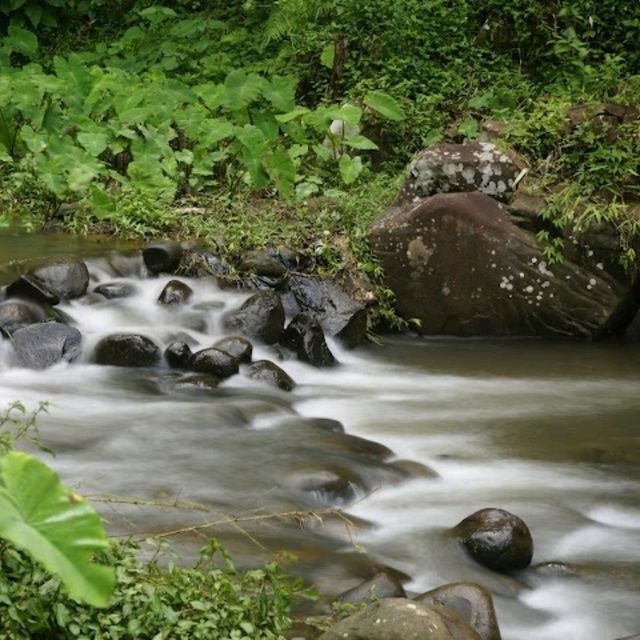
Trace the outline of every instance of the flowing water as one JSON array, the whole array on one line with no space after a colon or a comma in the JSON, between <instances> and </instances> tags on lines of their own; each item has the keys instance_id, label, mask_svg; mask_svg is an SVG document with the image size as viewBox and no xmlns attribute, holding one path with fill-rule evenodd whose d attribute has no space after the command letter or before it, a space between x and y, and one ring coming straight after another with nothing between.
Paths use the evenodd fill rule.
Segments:
<instances>
[{"instance_id":1,"label":"flowing water","mask_svg":"<svg viewBox=\"0 0 640 640\"><path fill-rule=\"evenodd\" d=\"M474 580L492 588L504 640L613 640L640 631L640 351L637 347L529 341L433 340L390 339L349 353L331 344L342 365L325 371L299 363L269 347L257 347L254 356L276 360L299 384L291 394L260 386L240 374L212 390L180 387L178 374L166 368L136 370L97 366L89 361L94 344L112 332L142 332L163 347L176 338L204 348L223 335L220 318L249 295L221 290L211 281L183 279L196 291L190 303L179 309L162 307L155 301L169 278L147 278L138 258L111 260L97 257L88 259L93 284L123 280L136 286L135 296L116 300L74 301L60 305L84 335L83 357L78 362L36 372L11 367L9 342L0 343L0 406L19 399L31 407L48 400L50 413L39 420L43 440L58 453L52 463L67 483L86 495L120 495L167 503L195 501L209 510L100 503L113 535L165 532L224 518L222 514L257 518L205 531L219 535L247 563L286 548L299 556L294 569L334 594L370 575L380 563L410 575L409 589L416 593L451 581ZM534 564L555 561L571 563L573 572L531 569L515 577L502 576L474 564L444 533L468 514L487 506L504 508L524 518L535 540ZM336 515L300 518L298 523L259 517L272 513L296 510L320 512L330 506L343 506L354 522L349 527ZM438 474L409 478L400 459L421 462ZM15 242L0 238L3 261L28 256ZM186 558L202 543L202 533L190 532L179 537ZM390 460L367 440L385 445L394 452ZM73 248L87 254L103 251L101 244ZM331 418L344 424L346 435L334 430L335 424L315 418ZM51 253L49 245L36 244L31 253Z\"/></svg>"}]
</instances>

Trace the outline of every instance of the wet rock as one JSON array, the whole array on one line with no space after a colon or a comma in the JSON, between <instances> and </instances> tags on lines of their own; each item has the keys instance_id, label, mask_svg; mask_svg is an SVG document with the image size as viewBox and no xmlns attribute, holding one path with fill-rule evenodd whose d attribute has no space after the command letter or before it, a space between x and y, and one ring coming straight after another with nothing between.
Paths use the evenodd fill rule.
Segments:
<instances>
[{"instance_id":1,"label":"wet rock","mask_svg":"<svg viewBox=\"0 0 640 640\"><path fill-rule=\"evenodd\" d=\"M398 470L410 478L432 478L439 477L439 474L434 470L419 462L411 460L400 460L390 463L390 466Z\"/></svg>"},{"instance_id":2,"label":"wet rock","mask_svg":"<svg viewBox=\"0 0 640 640\"><path fill-rule=\"evenodd\" d=\"M430 197L413 206L390 210L373 225L370 236L371 243L385 270L386 283L396 294L398 312L404 317L419 319L420 325L416 330L425 335L442 334L464 336L553 336L598 338L616 331L622 312L628 308L630 290L594 264L591 270L568 261L549 266L534 235L516 226L511 220L504 205L481 193L457 193Z\"/></svg>"},{"instance_id":3,"label":"wet rock","mask_svg":"<svg viewBox=\"0 0 640 640\"><path fill-rule=\"evenodd\" d=\"M548 561L550 562L540 563L531 567L531 572L540 577L563 578L572 577L576 577L580 574L574 565L560 561Z\"/></svg>"},{"instance_id":4,"label":"wet rock","mask_svg":"<svg viewBox=\"0 0 640 640\"><path fill-rule=\"evenodd\" d=\"M136 293L137 289L134 285L124 282L108 282L100 285L94 288L93 292L103 296L108 299L113 299L130 297Z\"/></svg>"},{"instance_id":5,"label":"wet rock","mask_svg":"<svg viewBox=\"0 0 640 640\"><path fill-rule=\"evenodd\" d=\"M166 273L174 273L180 264L183 253L182 247L179 243L170 241L148 246L143 250L142 254L144 262L148 270L153 274Z\"/></svg>"},{"instance_id":6,"label":"wet rock","mask_svg":"<svg viewBox=\"0 0 640 640\"><path fill-rule=\"evenodd\" d=\"M197 352L192 355L187 362L186 367L189 370L198 373L202 373L211 375L221 379L230 377L238 373L239 369L239 364L238 359L226 352L215 348L208 348Z\"/></svg>"},{"instance_id":7,"label":"wet rock","mask_svg":"<svg viewBox=\"0 0 640 640\"><path fill-rule=\"evenodd\" d=\"M55 258L46 261L30 270L30 275L36 278L48 288L56 293L61 299L68 300L78 298L86 293L89 283L89 274L88 269L84 261L74 258Z\"/></svg>"},{"instance_id":8,"label":"wet rock","mask_svg":"<svg viewBox=\"0 0 640 640\"><path fill-rule=\"evenodd\" d=\"M299 359L317 367L326 367L335 365L337 362L326 343L324 334L318 321L310 315L304 314L297 314L289 324L283 333L280 341L281 345L295 352Z\"/></svg>"},{"instance_id":9,"label":"wet rock","mask_svg":"<svg viewBox=\"0 0 640 640\"><path fill-rule=\"evenodd\" d=\"M466 551L480 564L496 571L505 573L524 569L530 565L533 554L533 541L527 525L517 516L501 509L487 508L478 511L461 521L452 531Z\"/></svg>"},{"instance_id":10,"label":"wet rock","mask_svg":"<svg viewBox=\"0 0 640 640\"><path fill-rule=\"evenodd\" d=\"M199 374L195 375L185 375L178 380L175 385L175 389L181 390L182 389L215 389L219 384L221 380L213 375L203 374Z\"/></svg>"},{"instance_id":11,"label":"wet rock","mask_svg":"<svg viewBox=\"0 0 640 640\"><path fill-rule=\"evenodd\" d=\"M279 295L271 291L264 291L254 295L244 302L240 308L229 315L224 319L224 324L227 329L237 331L247 336L261 341L267 344L274 344L280 339L284 326L285 318L284 309Z\"/></svg>"},{"instance_id":12,"label":"wet rock","mask_svg":"<svg viewBox=\"0 0 640 640\"><path fill-rule=\"evenodd\" d=\"M45 321L47 317L45 310L37 304L23 300L13 300L9 299L0 303L0 328L10 332L20 328Z\"/></svg>"},{"instance_id":13,"label":"wet rock","mask_svg":"<svg viewBox=\"0 0 640 640\"><path fill-rule=\"evenodd\" d=\"M293 379L282 369L272 362L267 360L259 360L252 364L248 369L247 374L249 378L277 387L284 391L292 391L296 385Z\"/></svg>"},{"instance_id":14,"label":"wet rock","mask_svg":"<svg viewBox=\"0 0 640 640\"><path fill-rule=\"evenodd\" d=\"M186 367L187 363L193 354L189 345L184 342L176 341L169 344L164 351L164 357L169 367L177 369L182 369Z\"/></svg>"},{"instance_id":15,"label":"wet rock","mask_svg":"<svg viewBox=\"0 0 640 640\"><path fill-rule=\"evenodd\" d=\"M401 583L395 576L382 572L339 595L337 601L341 603L356 604L372 602L370 601L387 598L407 598L406 593Z\"/></svg>"},{"instance_id":16,"label":"wet rock","mask_svg":"<svg viewBox=\"0 0 640 640\"><path fill-rule=\"evenodd\" d=\"M455 613L459 618L476 631L482 640L501 640L501 636L490 591L481 585L473 583L461 582L442 586L417 596L414 600L429 606L435 605L443 607Z\"/></svg>"},{"instance_id":17,"label":"wet rock","mask_svg":"<svg viewBox=\"0 0 640 640\"><path fill-rule=\"evenodd\" d=\"M332 433L338 433L342 434L345 433L345 429L342 423L336 420L327 418L305 418L304 424L313 426L314 427Z\"/></svg>"},{"instance_id":18,"label":"wet rock","mask_svg":"<svg viewBox=\"0 0 640 640\"><path fill-rule=\"evenodd\" d=\"M292 315L299 312L306 313L316 318L327 335L338 338L347 348L353 348L365 341L367 328L367 315L365 306L361 303L354 300L333 280L302 276L291 276L288 280L287 285L289 292L289 310Z\"/></svg>"},{"instance_id":19,"label":"wet rock","mask_svg":"<svg viewBox=\"0 0 640 640\"><path fill-rule=\"evenodd\" d=\"M132 253L110 252L105 259L107 265L112 271L114 276L125 278L140 278L148 276L148 271L143 259L142 252L138 251Z\"/></svg>"},{"instance_id":20,"label":"wet rock","mask_svg":"<svg viewBox=\"0 0 640 640\"><path fill-rule=\"evenodd\" d=\"M97 364L125 367L150 367L156 365L160 360L160 350L156 344L146 336L134 334L112 334L100 340L95 348L93 358Z\"/></svg>"},{"instance_id":21,"label":"wet rock","mask_svg":"<svg viewBox=\"0 0 640 640\"><path fill-rule=\"evenodd\" d=\"M378 601L333 626L321 636L319 640L479 640L478 634L453 615L444 614L424 605L403 598L391 598Z\"/></svg>"},{"instance_id":22,"label":"wet rock","mask_svg":"<svg viewBox=\"0 0 640 640\"><path fill-rule=\"evenodd\" d=\"M57 322L46 322L28 326L17 330L13 333L12 338L14 349L14 361L17 366L33 369L43 369L63 361L71 362L81 355L82 336L77 329Z\"/></svg>"},{"instance_id":23,"label":"wet rock","mask_svg":"<svg viewBox=\"0 0 640 640\"><path fill-rule=\"evenodd\" d=\"M418 199L440 193L469 192L478 191L503 200L512 192L524 165L513 153L500 150L493 143L485 142L463 144L441 144L427 149L419 154L409 167L408 176L395 202L397 206L414 202Z\"/></svg>"},{"instance_id":24,"label":"wet rock","mask_svg":"<svg viewBox=\"0 0 640 640\"><path fill-rule=\"evenodd\" d=\"M228 336L216 342L213 347L229 354L236 358L241 363L250 363L252 358L253 348L252 344L245 338L237 336Z\"/></svg>"},{"instance_id":25,"label":"wet rock","mask_svg":"<svg viewBox=\"0 0 640 640\"><path fill-rule=\"evenodd\" d=\"M364 483L361 477L352 470L336 465L327 468L300 471L291 475L286 478L286 485L300 491L316 494L317 499L326 504L345 504L353 500L356 496L357 487L363 487Z\"/></svg>"},{"instance_id":26,"label":"wet rock","mask_svg":"<svg viewBox=\"0 0 640 640\"><path fill-rule=\"evenodd\" d=\"M37 278L31 275L21 275L7 287L6 292L8 297L22 298L33 301L38 304L55 305L60 302L60 298L56 292L51 289L43 282Z\"/></svg>"},{"instance_id":27,"label":"wet rock","mask_svg":"<svg viewBox=\"0 0 640 640\"><path fill-rule=\"evenodd\" d=\"M159 303L167 305L174 305L187 303L191 298L193 294L192 288L184 282L177 280L171 280L166 285L162 291L158 299Z\"/></svg>"},{"instance_id":28,"label":"wet rock","mask_svg":"<svg viewBox=\"0 0 640 640\"><path fill-rule=\"evenodd\" d=\"M287 269L279 259L277 253L266 251L251 251L243 258L241 266L243 270L252 272L259 276L263 276L273 278L279 278L286 274Z\"/></svg>"},{"instance_id":29,"label":"wet rock","mask_svg":"<svg viewBox=\"0 0 640 640\"><path fill-rule=\"evenodd\" d=\"M186 277L194 277L199 278L212 276L217 278L219 282L224 281L229 273L229 269L225 262L216 255L209 251L205 251L195 247L189 247L184 249L180 263L174 274Z\"/></svg>"}]
</instances>

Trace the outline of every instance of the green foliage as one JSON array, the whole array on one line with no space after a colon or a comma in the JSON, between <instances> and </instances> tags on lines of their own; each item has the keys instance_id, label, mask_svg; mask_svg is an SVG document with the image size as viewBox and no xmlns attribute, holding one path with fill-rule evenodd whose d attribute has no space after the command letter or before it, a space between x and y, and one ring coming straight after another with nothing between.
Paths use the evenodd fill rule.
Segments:
<instances>
[{"instance_id":1,"label":"green foliage","mask_svg":"<svg viewBox=\"0 0 640 640\"><path fill-rule=\"evenodd\" d=\"M142 549L132 542L116 543L100 554L100 561L116 567L117 583L108 608L98 609L83 605L67 597L58 579L41 569L13 546L0 542L0 640L29 640L53 637L59 640L69 640L77 638L135 640L145 638L157 640L207 640L214 638L277 640L283 639L290 625L289 606L301 592L300 582L292 581L282 574L274 562L260 569L243 572L236 570L228 554L214 540L202 553L200 560L193 568L176 567L168 556L170 548L154 542L155 552L151 561L142 563L137 557ZM222 561L222 567L214 561L218 555ZM161 561L169 559L168 566L161 566Z\"/></svg>"}]
</instances>

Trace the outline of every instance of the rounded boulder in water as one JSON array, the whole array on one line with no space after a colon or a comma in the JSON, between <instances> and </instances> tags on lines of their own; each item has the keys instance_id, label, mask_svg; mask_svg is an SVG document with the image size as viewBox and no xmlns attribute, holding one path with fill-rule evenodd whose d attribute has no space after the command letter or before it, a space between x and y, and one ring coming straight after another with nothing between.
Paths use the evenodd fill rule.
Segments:
<instances>
[{"instance_id":1,"label":"rounded boulder in water","mask_svg":"<svg viewBox=\"0 0 640 640\"><path fill-rule=\"evenodd\" d=\"M507 511L495 508L486 508L476 512L466 518L453 528L452 532L470 556L480 564L496 571L505 573L525 569L530 565L533 554L533 541L529 529L522 519Z\"/></svg>"},{"instance_id":2,"label":"rounded boulder in water","mask_svg":"<svg viewBox=\"0 0 640 640\"><path fill-rule=\"evenodd\" d=\"M180 263L183 253L183 249L179 243L169 241L148 246L143 251L143 259L146 266L149 271L154 274L165 273L174 273Z\"/></svg>"},{"instance_id":3,"label":"rounded boulder in water","mask_svg":"<svg viewBox=\"0 0 640 640\"><path fill-rule=\"evenodd\" d=\"M222 339L215 343L213 347L225 352L238 359L239 362L244 363L250 363L252 359L253 347L250 341L242 337L236 336L230 336Z\"/></svg>"},{"instance_id":4,"label":"rounded boulder in water","mask_svg":"<svg viewBox=\"0 0 640 640\"><path fill-rule=\"evenodd\" d=\"M295 352L299 359L317 367L325 367L338 364L326 343L324 333L318 321L310 315L301 313L294 317L285 330L280 341L283 346Z\"/></svg>"},{"instance_id":5,"label":"rounded boulder in water","mask_svg":"<svg viewBox=\"0 0 640 640\"><path fill-rule=\"evenodd\" d=\"M406 598L406 593L400 581L394 576L384 572L380 572L373 577L340 594L337 599L340 603L357 605L370 602L374 600L386 598Z\"/></svg>"},{"instance_id":6,"label":"rounded boulder in water","mask_svg":"<svg viewBox=\"0 0 640 640\"><path fill-rule=\"evenodd\" d=\"M194 353L189 359L186 364L186 369L197 373L208 374L221 379L230 377L238 373L239 369L239 363L237 359L228 353L215 348L209 348Z\"/></svg>"},{"instance_id":7,"label":"rounded boulder in water","mask_svg":"<svg viewBox=\"0 0 640 640\"><path fill-rule=\"evenodd\" d=\"M46 322L28 326L15 331L12 336L14 351L14 359L17 366L33 369L42 369L47 368L62 361L70 362L76 359L81 353L82 336L78 330L61 323L53 322Z\"/></svg>"},{"instance_id":8,"label":"rounded boulder in water","mask_svg":"<svg viewBox=\"0 0 640 640\"><path fill-rule=\"evenodd\" d=\"M181 369L186 367L187 363L193 354L189 345L184 342L175 341L168 345L164 352L164 356L170 368Z\"/></svg>"},{"instance_id":9,"label":"rounded boulder in water","mask_svg":"<svg viewBox=\"0 0 640 640\"><path fill-rule=\"evenodd\" d=\"M68 300L78 298L86 293L89 283L89 271L84 261L76 258L52 258L30 270L30 275L36 278L57 294L62 299Z\"/></svg>"},{"instance_id":10,"label":"rounded boulder in water","mask_svg":"<svg viewBox=\"0 0 640 640\"><path fill-rule=\"evenodd\" d=\"M292 391L296 385L293 379L282 369L274 363L268 360L262 360L254 362L249 368L247 375L251 379L274 386L284 391Z\"/></svg>"},{"instance_id":11,"label":"rounded boulder in water","mask_svg":"<svg viewBox=\"0 0 640 640\"><path fill-rule=\"evenodd\" d=\"M10 299L0 303L0 327L10 333L20 328L46 321L47 315L44 309L35 303L23 300L14 299Z\"/></svg>"},{"instance_id":12,"label":"rounded boulder in water","mask_svg":"<svg viewBox=\"0 0 640 640\"><path fill-rule=\"evenodd\" d=\"M160 349L152 340L145 336L136 334L113 334L99 341L95 348L93 359L98 364L125 367L152 367L160 362Z\"/></svg>"},{"instance_id":13,"label":"rounded boulder in water","mask_svg":"<svg viewBox=\"0 0 640 640\"><path fill-rule=\"evenodd\" d=\"M227 328L238 332L267 344L273 344L278 341L283 331L285 320L285 312L279 295L271 291L263 291L252 296L243 303L240 308L233 312L225 318L224 324Z\"/></svg>"},{"instance_id":14,"label":"rounded boulder in water","mask_svg":"<svg viewBox=\"0 0 640 640\"><path fill-rule=\"evenodd\" d=\"M134 285L124 282L108 282L94 288L94 293L101 295L108 299L114 299L130 297L136 293L137 289Z\"/></svg>"},{"instance_id":15,"label":"rounded boulder in water","mask_svg":"<svg viewBox=\"0 0 640 640\"><path fill-rule=\"evenodd\" d=\"M191 298L193 294L193 291L189 285L179 280L170 280L162 291L158 299L158 302L165 305L177 305L187 303Z\"/></svg>"}]
</instances>

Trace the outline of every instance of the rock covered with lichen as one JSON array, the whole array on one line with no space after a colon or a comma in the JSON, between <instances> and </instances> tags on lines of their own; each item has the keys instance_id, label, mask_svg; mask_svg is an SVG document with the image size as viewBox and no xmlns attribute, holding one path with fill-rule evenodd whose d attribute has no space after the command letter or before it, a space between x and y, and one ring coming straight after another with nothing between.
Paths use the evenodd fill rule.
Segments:
<instances>
[{"instance_id":1,"label":"rock covered with lichen","mask_svg":"<svg viewBox=\"0 0 640 640\"><path fill-rule=\"evenodd\" d=\"M430 147L419 154L410 165L407 178L395 202L397 206L439 193L470 192L477 191L504 200L512 193L524 168L524 164L513 152L501 150L492 142L477 142L464 144L441 144Z\"/></svg>"}]
</instances>

